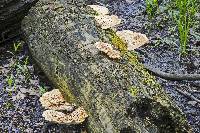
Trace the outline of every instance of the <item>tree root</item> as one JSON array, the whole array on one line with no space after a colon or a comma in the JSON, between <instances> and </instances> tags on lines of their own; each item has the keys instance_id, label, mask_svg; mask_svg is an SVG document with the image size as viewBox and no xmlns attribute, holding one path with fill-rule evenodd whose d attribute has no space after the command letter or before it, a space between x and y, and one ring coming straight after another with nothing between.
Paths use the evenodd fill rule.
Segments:
<instances>
[{"instance_id":1,"label":"tree root","mask_svg":"<svg viewBox=\"0 0 200 133\"><path fill-rule=\"evenodd\" d=\"M185 80L193 81L200 80L200 74L178 74L174 73L176 74L168 73L164 72L159 70L159 69L151 67L146 64L143 64L146 69L157 76L162 78L164 79L176 81Z\"/></svg>"}]
</instances>

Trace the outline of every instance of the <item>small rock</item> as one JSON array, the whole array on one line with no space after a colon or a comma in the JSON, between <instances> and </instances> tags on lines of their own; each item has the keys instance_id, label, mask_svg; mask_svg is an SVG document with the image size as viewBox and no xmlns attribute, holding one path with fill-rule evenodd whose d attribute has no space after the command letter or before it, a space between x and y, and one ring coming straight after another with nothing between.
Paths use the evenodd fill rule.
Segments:
<instances>
[{"instance_id":1,"label":"small rock","mask_svg":"<svg viewBox=\"0 0 200 133\"><path fill-rule=\"evenodd\" d=\"M18 100L23 99L27 96L19 91L18 92L16 96L12 96L12 100L14 101Z\"/></svg>"}]
</instances>

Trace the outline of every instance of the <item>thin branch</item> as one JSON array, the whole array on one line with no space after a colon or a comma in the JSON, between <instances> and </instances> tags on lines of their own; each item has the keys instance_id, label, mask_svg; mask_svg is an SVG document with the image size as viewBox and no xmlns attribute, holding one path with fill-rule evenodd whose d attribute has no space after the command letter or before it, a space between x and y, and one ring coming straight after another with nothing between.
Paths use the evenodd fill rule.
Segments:
<instances>
[{"instance_id":1,"label":"thin branch","mask_svg":"<svg viewBox=\"0 0 200 133\"><path fill-rule=\"evenodd\" d=\"M182 91L182 90L176 88L177 91L182 94L195 101L199 103L200 103L200 100L198 99L194 96L186 91Z\"/></svg>"}]
</instances>

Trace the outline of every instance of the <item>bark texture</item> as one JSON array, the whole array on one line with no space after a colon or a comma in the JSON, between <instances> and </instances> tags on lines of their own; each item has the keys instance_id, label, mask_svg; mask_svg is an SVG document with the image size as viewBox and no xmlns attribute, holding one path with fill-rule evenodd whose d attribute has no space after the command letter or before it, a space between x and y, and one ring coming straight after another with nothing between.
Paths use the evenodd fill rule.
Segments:
<instances>
[{"instance_id":1,"label":"bark texture","mask_svg":"<svg viewBox=\"0 0 200 133\"><path fill-rule=\"evenodd\" d=\"M27 13L31 6L36 3L37 0L0 0L0 43L1 43L7 40L12 39L12 38L17 36L21 33L20 30L21 22L24 17Z\"/></svg>"},{"instance_id":2,"label":"bark texture","mask_svg":"<svg viewBox=\"0 0 200 133\"><path fill-rule=\"evenodd\" d=\"M106 31L100 30L96 25L93 18L91 10L87 8L85 0L40 0L35 7L31 9L29 15L24 19L22 28L25 32L25 36L31 52L34 58L45 72L48 77L63 93L68 101L76 102L76 104L83 106L88 113L88 131L94 133L116 133L120 132L125 133L162 133L160 132L169 133L179 132L180 133L191 132L190 126L189 126L185 117L179 109L173 104L159 84L157 84L154 77L149 74L137 60L137 56L133 53L124 52L123 48L123 44L116 35ZM101 53L95 48L94 43L98 41L111 42L122 51L122 59L118 60L114 60L110 59L105 55Z\"/></svg>"}]
</instances>

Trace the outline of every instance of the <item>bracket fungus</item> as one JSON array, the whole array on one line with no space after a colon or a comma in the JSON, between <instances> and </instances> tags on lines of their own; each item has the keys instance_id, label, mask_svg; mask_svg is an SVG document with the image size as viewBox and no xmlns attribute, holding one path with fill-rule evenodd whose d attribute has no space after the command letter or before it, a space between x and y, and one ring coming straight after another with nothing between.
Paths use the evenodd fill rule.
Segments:
<instances>
[{"instance_id":1,"label":"bracket fungus","mask_svg":"<svg viewBox=\"0 0 200 133\"><path fill-rule=\"evenodd\" d=\"M96 20L98 27L99 25L102 29L106 29L115 27L115 26L120 24L121 22L121 20L118 16L114 15L109 16L111 15L98 15L100 16L95 16L95 20Z\"/></svg>"},{"instance_id":2,"label":"bracket fungus","mask_svg":"<svg viewBox=\"0 0 200 133\"><path fill-rule=\"evenodd\" d=\"M48 110L44 111L42 115L45 119L45 120L56 123L63 124L79 124L85 121L85 120L88 116L84 109L81 107L78 108L73 111L73 112L68 114L60 111L52 110Z\"/></svg>"},{"instance_id":3,"label":"bracket fungus","mask_svg":"<svg viewBox=\"0 0 200 133\"><path fill-rule=\"evenodd\" d=\"M81 107L80 107L76 109L74 108L76 107L66 102L64 98L59 90L60 89L55 89L49 92L44 93L40 99L40 101L43 107L48 110L43 112L42 116L48 121L57 123L62 124L79 124L83 122L88 116L85 110Z\"/></svg>"},{"instance_id":4,"label":"bracket fungus","mask_svg":"<svg viewBox=\"0 0 200 133\"><path fill-rule=\"evenodd\" d=\"M93 10L97 12L98 15L105 15L109 14L109 12L108 8L107 8L103 6L95 5L88 5L89 7L93 9Z\"/></svg>"},{"instance_id":5,"label":"bracket fungus","mask_svg":"<svg viewBox=\"0 0 200 133\"><path fill-rule=\"evenodd\" d=\"M111 44L102 42L96 42L95 44L97 49L101 51L102 52L103 52L109 56L110 58L115 59L120 59L121 55L120 57L120 52L116 50L114 50Z\"/></svg>"},{"instance_id":6,"label":"bracket fungus","mask_svg":"<svg viewBox=\"0 0 200 133\"><path fill-rule=\"evenodd\" d=\"M60 89L53 89L52 91L44 93L42 96L41 98L40 96L40 101L42 105L45 109L58 110L65 110L69 111L73 110L73 106L71 104L67 103L59 90Z\"/></svg>"},{"instance_id":7,"label":"bracket fungus","mask_svg":"<svg viewBox=\"0 0 200 133\"><path fill-rule=\"evenodd\" d=\"M145 34L143 34L135 32L128 30L121 30L123 31L118 31L116 32L117 36L119 36L123 41L127 43L127 48L129 51L134 50L137 48L138 48L147 43L149 43L149 40Z\"/></svg>"}]
</instances>

